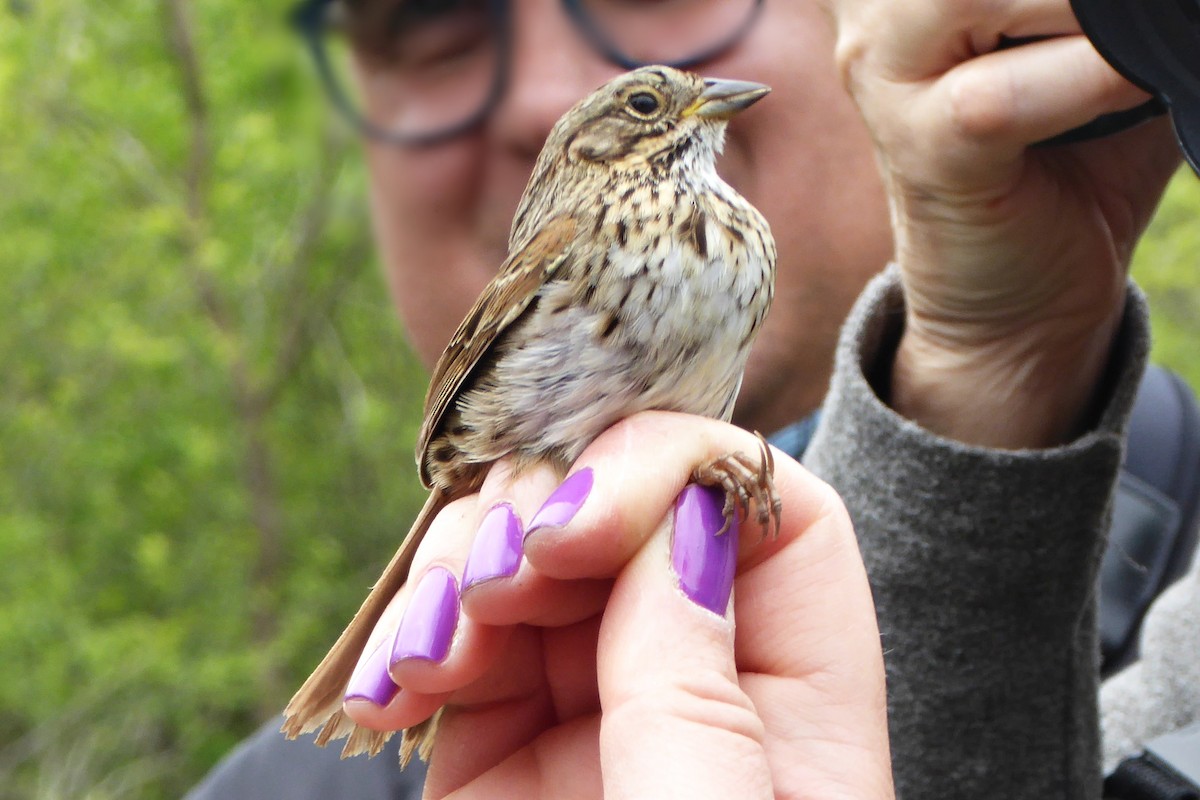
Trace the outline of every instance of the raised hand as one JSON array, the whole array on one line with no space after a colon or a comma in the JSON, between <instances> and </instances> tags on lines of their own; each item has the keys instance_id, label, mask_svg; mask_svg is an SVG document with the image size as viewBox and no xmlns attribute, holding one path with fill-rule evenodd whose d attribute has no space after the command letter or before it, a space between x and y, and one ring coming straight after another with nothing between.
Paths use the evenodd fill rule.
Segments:
<instances>
[{"instance_id":1,"label":"raised hand","mask_svg":"<svg viewBox=\"0 0 1200 800\"><path fill-rule=\"evenodd\" d=\"M1179 159L1163 119L1095 142L1045 147L1036 144L1106 113L1140 104L1146 96L1111 70L1081 34L1066 0L913 0L831 0L838 25L838 63L875 140L893 214L897 259L906 291L906 324L888 387L880 387L895 408L937 432L969 442L1004 447L1048 446L1066 441L1083 430L1122 310L1129 257Z\"/></svg>"}]
</instances>

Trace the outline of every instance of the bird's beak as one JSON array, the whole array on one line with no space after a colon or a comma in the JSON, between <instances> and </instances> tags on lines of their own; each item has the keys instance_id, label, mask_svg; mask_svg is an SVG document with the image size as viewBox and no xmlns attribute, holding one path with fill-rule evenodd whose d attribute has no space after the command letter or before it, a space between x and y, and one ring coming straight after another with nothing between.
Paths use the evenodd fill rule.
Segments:
<instances>
[{"instance_id":1,"label":"bird's beak","mask_svg":"<svg viewBox=\"0 0 1200 800\"><path fill-rule=\"evenodd\" d=\"M770 87L760 83L743 81L716 79L705 79L705 88L701 95L683 112L683 117L699 116L705 119L720 120L728 120L763 97L771 91Z\"/></svg>"}]
</instances>

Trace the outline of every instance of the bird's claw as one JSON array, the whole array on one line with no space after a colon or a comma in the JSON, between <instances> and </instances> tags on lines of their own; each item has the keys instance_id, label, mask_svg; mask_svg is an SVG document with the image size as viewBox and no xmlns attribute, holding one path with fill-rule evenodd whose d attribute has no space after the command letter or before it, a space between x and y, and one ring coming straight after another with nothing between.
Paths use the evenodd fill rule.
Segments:
<instances>
[{"instance_id":1,"label":"bird's claw","mask_svg":"<svg viewBox=\"0 0 1200 800\"><path fill-rule=\"evenodd\" d=\"M718 457L695 469L692 476L693 481L701 485L720 486L725 492L724 516L725 523L717 535L721 535L728 531L735 517L740 511L741 519L749 519L752 501L756 512L756 518L762 529L763 537L778 535L780 529L782 504L774 483L774 460L772 452L761 434L756 433L761 451L757 460L737 451Z\"/></svg>"}]
</instances>

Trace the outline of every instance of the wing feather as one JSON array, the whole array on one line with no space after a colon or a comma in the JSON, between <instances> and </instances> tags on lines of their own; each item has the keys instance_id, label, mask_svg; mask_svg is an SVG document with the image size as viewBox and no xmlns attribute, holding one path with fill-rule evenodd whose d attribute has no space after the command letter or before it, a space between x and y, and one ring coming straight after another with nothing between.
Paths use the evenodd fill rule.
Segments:
<instances>
[{"instance_id":1,"label":"wing feather","mask_svg":"<svg viewBox=\"0 0 1200 800\"><path fill-rule=\"evenodd\" d=\"M417 462L422 482L429 487L430 478L426 465L426 455L431 442L440 431L447 411L464 389L475 370L501 335L527 308L540 288L565 262L567 249L575 234L577 223L573 217L557 217L548 222L524 247L510 255L497 275L483 291L456 331L434 369L425 403L424 421L418 439Z\"/></svg>"}]
</instances>

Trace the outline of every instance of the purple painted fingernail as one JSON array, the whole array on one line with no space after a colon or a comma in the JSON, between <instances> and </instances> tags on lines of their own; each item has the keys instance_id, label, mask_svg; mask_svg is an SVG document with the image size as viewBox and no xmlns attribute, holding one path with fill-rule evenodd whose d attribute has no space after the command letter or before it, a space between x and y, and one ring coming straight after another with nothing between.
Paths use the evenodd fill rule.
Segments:
<instances>
[{"instance_id":1,"label":"purple painted fingernail","mask_svg":"<svg viewBox=\"0 0 1200 800\"><path fill-rule=\"evenodd\" d=\"M593 470L588 466L567 477L551 495L534 516L526 533L526 538L540 528L564 526L569 523L585 502L593 486L594 479Z\"/></svg>"},{"instance_id":2,"label":"purple painted fingernail","mask_svg":"<svg viewBox=\"0 0 1200 800\"><path fill-rule=\"evenodd\" d=\"M388 641L379 644L369 657L356 669L348 683L345 700L365 700L381 707L386 706L395 696L399 687L393 682L388 673Z\"/></svg>"},{"instance_id":3,"label":"purple painted fingernail","mask_svg":"<svg viewBox=\"0 0 1200 800\"><path fill-rule=\"evenodd\" d=\"M422 659L439 662L445 659L448 654L458 619L459 595L454 576L446 568L436 567L427 572L420 580L403 615L392 646L390 657L391 664L410 658Z\"/></svg>"},{"instance_id":4,"label":"purple painted fingernail","mask_svg":"<svg viewBox=\"0 0 1200 800\"><path fill-rule=\"evenodd\" d=\"M723 512L725 499L723 491L718 487L706 487L693 484L686 487L676 500L672 546L672 564L684 594L694 602L722 616L726 613L736 569L738 526L736 514L725 533L718 535L725 523Z\"/></svg>"},{"instance_id":5,"label":"purple painted fingernail","mask_svg":"<svg viewBox=\"0 0 1200 800\"><path fill-rule=\"evenodd\" d=\"M515 574L520 564L523 550L523 532L520 520L511 505L503 503L493 507L484 518L478 530L464 570L462 585L464 591L481 582L497 578L510 577Z\"/></svg>"}]
</instances>

